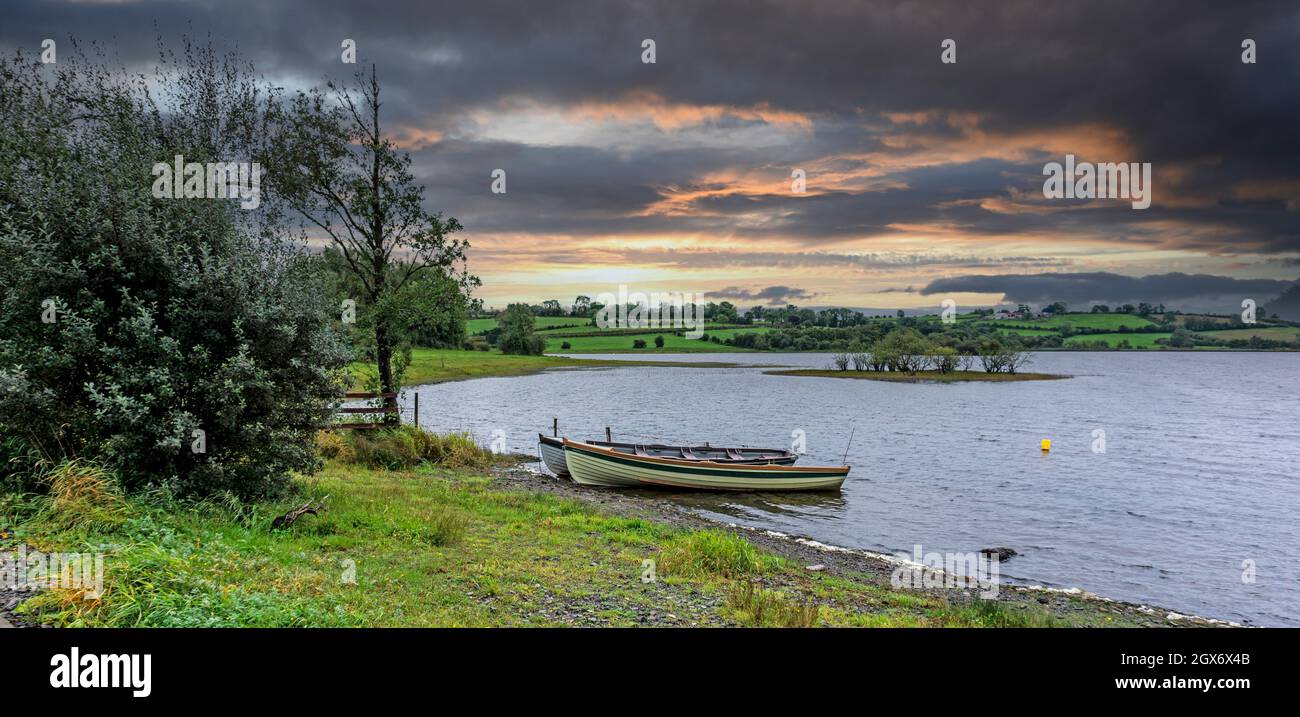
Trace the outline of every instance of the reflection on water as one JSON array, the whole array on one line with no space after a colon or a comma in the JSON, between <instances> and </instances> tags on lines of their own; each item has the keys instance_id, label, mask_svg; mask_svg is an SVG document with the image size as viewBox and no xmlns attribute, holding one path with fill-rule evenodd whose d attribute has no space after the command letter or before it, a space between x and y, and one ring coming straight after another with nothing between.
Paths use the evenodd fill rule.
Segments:
<instances>
[{"instance_id":1,"label":"reflection on water","mask_svg":"<svg viewBox=\"0 0 1300 717\"><path fill-rule=\"evenodd\" d=\"M1071 374L1070 380L1014 383L916 384L764 375L759 363L826 368L825 354L661 355L662 359L728 361L752 365L738 368L622 367L421 386L421 425L439 430L470 430L485 445L496 430L504 431L509 450L535 455L536 434L558 417L562 436L592 439L611 427L616 440L788 447L801 431L808 449L800 465L838 465L844 457L854 467L840 494L739 494L669 493L672 499L703 514L742 524L814 537L823 542L876 551L971 551L1005 545L1022 553L1002 566L1003 578L1059 586L1078 586L1120 599L1157 604L1174 610L1259 624L1300 625L1300 472L1296 467L1300 449L1300 355L1276 353L1038 353L1031 370ZM1243 580L1243 561L1255 561L1255 581ZM1045 455L1038 449L1041 438L1052 438L1053 451Z\"/></svg>"}]
</instances>

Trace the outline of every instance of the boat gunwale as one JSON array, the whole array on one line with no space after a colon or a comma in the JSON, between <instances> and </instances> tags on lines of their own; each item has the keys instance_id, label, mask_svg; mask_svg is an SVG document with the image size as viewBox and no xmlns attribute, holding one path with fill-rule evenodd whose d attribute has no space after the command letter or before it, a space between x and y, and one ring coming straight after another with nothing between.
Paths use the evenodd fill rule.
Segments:
<instances>
[{"instance_id":1,"label":"boat gunwale","mask_svg":"<svg viewBox=\"0 0 1300 717\"><path fill-rule=\"evenodd\" d=\"M744 473L753 472L813 473L834 474L848 474L852 466L807 466L725 463L716 461L677 459L629 454L569 439L562 438L564 447L603 457L643 463L657 463L675 467L699 469L705 467L715 467L720 469L740 471Z\"/></svg>"},{"instance_id":2,"label":"boat gunwale","mask_svg":"<svg viewBox=\"0 0 1300 717\"><path fill-rule=\"evenodd\" d=\"M694 451L724 452L731 451L752 454L738 459L728 458L726 462L730 463L734 460L779 460L793 458L797 459L799 454L786 449L741 446L681 445L650 443L616 442L610 441L609 447L619 447L632 449L641 448L649 450L677 450L686 449ZM538 432L539 442L562 447L564 440L573 440L549 436ZM574 441L600 448L608 447L593 443ZM718 462L705 459L694 459L693 462ZM684 458L678 460L693 460Z\"/></svg>"}]
</instances>

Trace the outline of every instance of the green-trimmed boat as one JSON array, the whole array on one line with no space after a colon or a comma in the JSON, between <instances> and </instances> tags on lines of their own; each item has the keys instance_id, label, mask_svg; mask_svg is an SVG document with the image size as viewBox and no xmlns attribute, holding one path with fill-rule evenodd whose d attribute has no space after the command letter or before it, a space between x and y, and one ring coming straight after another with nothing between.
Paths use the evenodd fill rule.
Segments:
<instances>
[{"instance_id":1,"label":"green-trimmed boat","mask_svg":"<svg viewBox=\"0 0 1300 717\"><path fill-rule=\"evenodd\" d=\"M595 445L563 439L565 462L572 478L580 484L619 487L650 487L726 491L838 491L850 471L850 466L823 467L776 465L748 465L686 460L656 456L630 454Z\"/></svg>"}]
</instances>

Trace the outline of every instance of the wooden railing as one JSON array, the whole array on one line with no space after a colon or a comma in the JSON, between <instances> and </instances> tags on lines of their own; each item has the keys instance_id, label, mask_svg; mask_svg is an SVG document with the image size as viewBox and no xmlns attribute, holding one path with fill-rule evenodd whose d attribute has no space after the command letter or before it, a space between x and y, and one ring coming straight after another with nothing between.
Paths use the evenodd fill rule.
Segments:
<instances>
[{"instance_id":1,"label":"wooden railing","mask_svg":"<svg viewBox=\"0 0 1300 717\"><path fill-rule=\"evenodd\" d=\"M400 415L400 410L397 405L376 407L367 406L351 407L341 407L336 410L336 414L396 414ZM382 422L355 423L336 423L333 427L338 429L361 430L371 430L384 427L386 424ZM343 395L348 399L359 399L396 398L398 394L394 392L381 393L369 392L348 392ZM416 399L418 408L418 394Z\"/></svg>"}]
</instances>

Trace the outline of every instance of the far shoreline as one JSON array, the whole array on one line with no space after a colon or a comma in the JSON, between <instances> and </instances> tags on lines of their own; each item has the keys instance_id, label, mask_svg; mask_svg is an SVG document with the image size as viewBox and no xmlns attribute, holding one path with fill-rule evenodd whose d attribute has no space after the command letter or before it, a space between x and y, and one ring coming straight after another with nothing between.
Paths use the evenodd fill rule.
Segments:
<instances>
[{"instance_id":1,"label":"far shoreline","mask_svg":"<svg viewBox=\"0 0 1300 717\"><path fill-rule=\"evenodd\" d=\"M993 373L970 371L943 372L935 371L920 371L913 373L894 371L870 371L823 369L782 369L762 372L766 375L867 380L914 383L1002 382L1054 380L1073 378L1069 375L1038 373Z\"/></svg>"}]
</instances>

